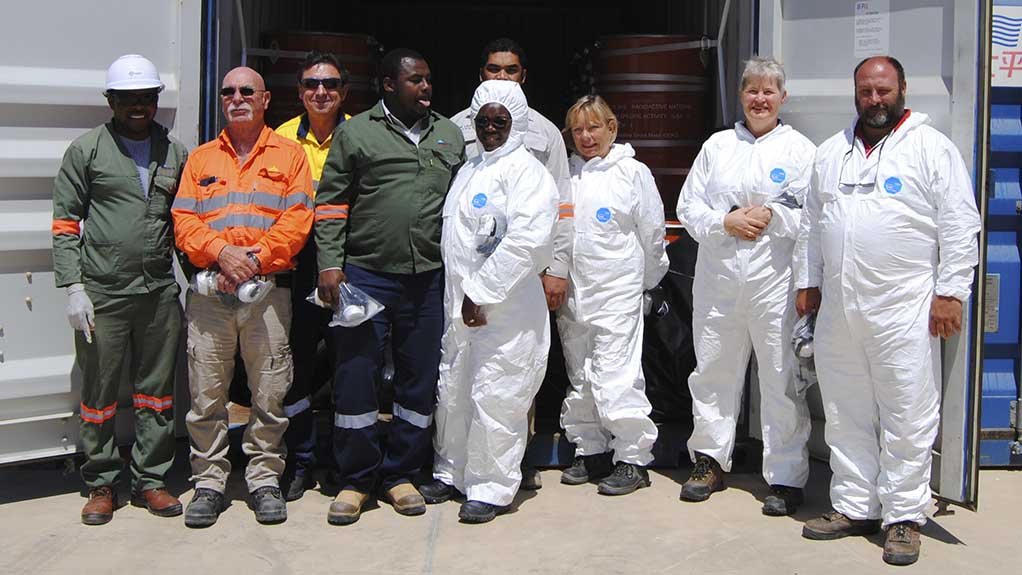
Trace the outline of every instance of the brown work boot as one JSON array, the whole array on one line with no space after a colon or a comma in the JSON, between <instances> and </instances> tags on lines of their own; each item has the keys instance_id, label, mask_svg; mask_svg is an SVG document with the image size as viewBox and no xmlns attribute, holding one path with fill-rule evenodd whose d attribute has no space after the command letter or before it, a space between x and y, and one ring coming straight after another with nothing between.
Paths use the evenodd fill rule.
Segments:
<instances>
[{"instance_id":1,"label":"brown work boot","mask_svg":"<svg viewBox=\"0 0 1022 575\"><path fill-rule=\"evenodd\" d=\"M161 517L174 517L182 514L183 509L180 500L169 493L166 489L162 487L144 490L140 492L132 491L131 504L134 506L146 508L151 514Z\"/></svg>"},{"instance_id":2,"label":"brown work boot","mask_svg":"<svg viewBox=\"0 0 1022 575\"><path fill-rule=\"evenodd\" d=\"M707 500L713 492L724 490L723 472L718 462L711 457L697 453L694 467L689 478L682 486L680 498L685 501L698 502Z\"/></svg>"},{"instance_id":3,"label":"brown work boot","mask_svg":"<svg viewBox=\"0 0 1022 575\"><path fill-rule=\"evenodd\" d=\"M343 489L336 497L329 507L328 516L328 523L335 525L345 525L353 523L359 519L363 506L368 499L370 495L351 489Z\"/></svg>"},{"instance_id":4,"label":"brown work boot","mask_svg":"<svg viewBox=\"0 0 1022 575\"><path fill-rule=\"evenodd\" d=\"M111 486L102 486L89 489L89 500L83 507L81 513L81 519L83 524L90 525L100 525L108 523L112 518L114 509L116 505L116 497Z\"/></svg>"},{"instance_id":5,"label":"brown work boot","mask_svg":"<svg viewBox=\"0 0 1022 575\"><path fill-rule=\"evenodd\" d=\"M869 535L879 532L880 521L873 519L853 519L833 510L818 518L809 520L804 524L802 534L804 538L816 540L831 540L856 535Z\"/></svg>"},{"instance_id":6,"label":"brown work boot","mask_svg":"<svg viewBox=\"0 0 1022 575\"><path fill-rule=\"evenodd\" d=\"M417 489L411 483L401 483L392 487L385 492L385 497L399 514L410 516L420 515L426 513L426 504L424 499Z\"/></svg>"},{"instance_id":7,"label":"brown work boot","mask_svg":"<svg viewBox=\"0 0 1022 575\"><path fill-rule=\"evenodd\" d=\"M888 564L901 566L914 564L918 559L920 550L920 543L919 526L915 522L905 521L888 525L883 553L883 560Z\"/></svg>"}]
</instances>

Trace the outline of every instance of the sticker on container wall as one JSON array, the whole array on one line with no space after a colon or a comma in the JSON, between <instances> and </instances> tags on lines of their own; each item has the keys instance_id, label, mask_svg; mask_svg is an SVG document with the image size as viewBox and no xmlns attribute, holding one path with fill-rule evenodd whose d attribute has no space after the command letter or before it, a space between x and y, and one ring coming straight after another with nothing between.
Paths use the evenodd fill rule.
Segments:
<instances>
[{"instance_id":1,"label":"sticker on container wall","mask_svg":"<svg viewBox=\"0 0 1022 575\"><path fill-rule=\"evenodd\" d=\"M889 0L856 0L854 10L855 15L854 24L854 56L858 59L889 53L890 27L890 11Z\"/></svg>"}]
</instances>

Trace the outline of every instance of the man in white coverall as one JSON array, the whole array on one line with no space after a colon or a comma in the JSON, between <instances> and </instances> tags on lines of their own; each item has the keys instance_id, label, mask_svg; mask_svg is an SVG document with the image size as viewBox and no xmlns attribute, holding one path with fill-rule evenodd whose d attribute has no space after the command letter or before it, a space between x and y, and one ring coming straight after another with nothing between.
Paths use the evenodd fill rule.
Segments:
<instances>
[{"instance_id":1,"label":"man in white coverall","mask_svg":"<svg viewBox=\"0 0 1022 575\"><path fill-rule=\"evenodd\" d=\"M528 111L528 127L523 139L524 147L543 164L553 177L558 190L562 211L555 227L555 251L553 260L542 276L550 310L555 309L563 303L567 289L567 266L566 249L556 249L568 240L572 220L569 213L563 210L569 199L569 180L567 154L562 134L556 126L541 114L530 107ZM479 73L479 81L494 80L505 80L524 85L527 78L527 57L521 45L509 38L498 38L486 44L482 51ZM483 149L477 140L473 113L470 107L452 116L451 120L462 130L466 145L466 159L471 159L481 154ZM534 467L524 465L521 489L533 490L542 488L540 473Z\"/></svg>"},{"instance_id":2,"label":"man in white coverall","mask_svg":"<svg viewBox=\"0 0 1022 575\"><path fill-rule=\"evenodd\" d=\"M745 118L731 130L717 132L704 144L684 184L677 208L679 217L699 246L693 290L693 322L697 368L688 379L693 401L694 429L687 446L695 465L691 476L682 487L681 500L702 501L724 486L723 473L730 471L747 365L753 350L757 359L763 444L763 477L772 488L761 509L768 516L791 515L802 501L809 470L807 443L810 429L809 409L792 373L796 361L789 341L795 317L791 260L801 221L802 207L810 179L815 146L803 135L777 118L786 97L783 67L771 58L753 58L745 64L739 94Z\"/></svg>"},{"instance_id":3,"label":"man in white coverall","mask_svg":"<svg viewBox=\"0 0 1022 575\"><path fill-rule=\"evenodd\" d=\"M528 125L528 105L518 83L495 80L482 82L474 94L471 108L483 153L462 166L448 194L444 208L441 246L445 270L445 332L443 337L436 419L434 481L419 488L428 504L448 500L456 489L468 496L458 515L467 523L483 523L508 510L521 482L520 468L528 437L528 410L544 376L549 346L550 324L539 273L550 264L558 195L552 177L522 144Z\"/></svg>"},{"instance_id":4,"label":"man in white coverall","mask_svg":"<svg viewBox=\"0 0 1022 575\"><path fill-rule=\"evenodd\" d=\"M804 538L829 539L877 532L879 520L887 531L883 560L901 565L915 563L919 553L919 527L925 523L930 494L931 449L939 428L939 337L949 337L961 329L962 305L970 295L980 224L969 174L960 154L947 137L928 125L928 116L904 108L906 84L903 68L896 59L884 55L863 61L854 69L857 121L819 147L805 219L796 252L797 306L800 315L820 309L815 332L815 358L827 421L826 439L830 448L832 511L803 525Z\"/></svg>"}]
</instances>

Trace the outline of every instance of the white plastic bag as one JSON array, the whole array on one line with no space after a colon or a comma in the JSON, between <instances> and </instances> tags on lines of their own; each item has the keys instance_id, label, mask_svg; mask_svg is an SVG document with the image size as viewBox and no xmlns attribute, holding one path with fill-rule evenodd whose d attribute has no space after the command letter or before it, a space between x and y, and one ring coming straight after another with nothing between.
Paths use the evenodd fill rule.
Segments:
<instances>
[{"instance_id":1,"label":"white plastic bag","mask_svg":"<svg viewBox=\"0 0 1022 575\"><path fill-rule=\"evenodd\" d=\"M794 325L791 341L797 361L796 376L799 390L800 394L818 382L815 368L814 353L814 335L816 320L816 313L810 313L799 318Z\"/></svg>"},{"instance_id":2,"label":"white plastic bag","mask_svg":"<svg viewBox=\"0 0 1022 575\"><path fill-rule=\"evenodd\" d=\"M370 319L385 308L382 304L358 288L346 282L339 283L337 306L333 308L321 300L318 295L318 290L314 289L305 300L326 309L333 309L334 313L328 326L355 327Z\"/></svg>"},{"instance_id":3,"label":"white plastic bag","mask_svg":"<svg viewBox=\"0 0 1022 575\"><path fill-rule=\"evenodd\" d=\"M478 219L477 227L474 234L476 242L476 251L481 254L487 257L493 253L505 235L507 230L507 218L503 213L495 209L487 209Z\"/></svg>"},{"instance_id":4,"label":"white plastic bag","mask_svg":"<svg viewBox=\"0 0 1022 575\"><path fill-rule=\"evenodd\" d=\"M238 285L235 294L225 294L217 289L217 281L220 273L215 270L201 270L194 275L189 286L198 294L206 297L232 295L244 303L258 303L268 295L274 287L274 282L263 276L256 276Z\"/></svg>"}]
</instances>

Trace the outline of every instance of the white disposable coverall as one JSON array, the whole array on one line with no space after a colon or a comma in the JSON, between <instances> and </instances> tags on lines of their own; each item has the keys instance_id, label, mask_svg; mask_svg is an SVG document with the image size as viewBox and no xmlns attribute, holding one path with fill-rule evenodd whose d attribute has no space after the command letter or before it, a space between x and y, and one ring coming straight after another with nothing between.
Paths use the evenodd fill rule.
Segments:
<instances>
[{"instance_id":1,"label":"white disposable coverall","mask_svg":"<svg viewBox=\"0 0 1022 575\"><path fill-rule=\"evenodd\" d=\"M799 393L793 371L797 363L789 340L795 318L791 259L800 226L802 207L810 179L815 147L807 138L784 123L757 139L740 121L734 129L716 133L704 144L682 188L677 207L679 218L699 245L693 289L693 335L698 366L688 379L693 402L694 430L687 444L692 459L697 451L715 459L725 471L730 471L746 370L753 349L757 358L763 443L763 478L771 485L803 487L808 479L808 441L810 418L804 395ZM766 204L772 211L771 223L756 240L749 241L726 234L723 220L733 207L746 207Z\"/></svg>"},{"instance_id":2,"label":"white disposable coverall","mask_svg":"<svg viewBox=\"0 0 1022 575\"><path fill-rule=\"evenodd\" d=\"M662 201L649 168L634 158L634 149L628 144L613 144L606 158L595 157L587 162L575 155L569 160L572 205L561 209L561 218L575 217L569 246L569 298L556 316L571 387L562 405L561 422L578 455L594 455L613 450L614 461L646 466L652 459L651 450L659 432L649 416L652 408L645 394L645 383L641 363L643 333L642 292L656 286L669 268L664 243L665 224Z\"/></svg>"},{"instance_id":3,"label":"white disposable coverall","mask_svg":"<svg viewBox=\"0 0 1022 575\"><path fill-rule=\"evenodd\" d=\"M568 159L561 131L549 120L534 109L528 108L528 127L523 139L524 147L543 164L553 177L559 193L559 200L562 210L570 206L570 192ZM555 224L554 251L554 259L545 273L561 278L567 278L570 249L563 248L570 240L572 219L562 218ZM470 108L453 115L450 119L462 130L466 145L466 159L470 160L480 155L482 148L478 143L474 123L474 114Z\"/></svg>"},{"instance_id":4,"label":"white disposable coverall","mask_svg":"<svg viewBox=\"0 0 1022 575\"><path fill-rule=\"evenodd\" d=\"M831 498L834 509L853 519L882 519L884 526L903 521L925 524L930 495L931 450L939 428L940 341L929 333L930 306L934 295L950 296L965 302L970 295L974 267L978 261L976 235L981 227L970 179L961 155L947 137L928 125L927 115L908 111L908 118L867 156L861 139L854 137L855 124L824 142L819 149L795 261L799 288L820 287L823 298L815 330L815 358L826 417L826 440L831 449Z\"/></svg>"},{"instance_id":5,"label":"white disposable coverall","mask_svg":"<svg viewBox=\"0 0 1022 575\"><path fill-rule=\"evenodd\" d=\"M552 235L557 212L558 191L550 174L521 144L527 125L527 102L517 82L494 80L481 83L472 100L473 117L486 104L496 102L507 108L513 120L507 143L492 152L484 152L461 167L445 200L441 245L446 277L445 293L446 327L443 335L436 421L434 477L464 492L469 499L500 506L511 504L521 480L520 464L526 448L528 426L527 413L544 377L550 341L549 317L539 273L551 263ZM495 209L507 216L507 233L492 254L486 257L477 251L479 218ZM460 313L465 294L482 307L488 325L468 329Z\"/></svg>"}]
</instances>

